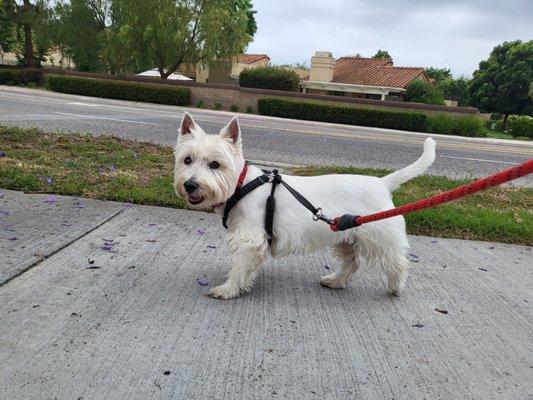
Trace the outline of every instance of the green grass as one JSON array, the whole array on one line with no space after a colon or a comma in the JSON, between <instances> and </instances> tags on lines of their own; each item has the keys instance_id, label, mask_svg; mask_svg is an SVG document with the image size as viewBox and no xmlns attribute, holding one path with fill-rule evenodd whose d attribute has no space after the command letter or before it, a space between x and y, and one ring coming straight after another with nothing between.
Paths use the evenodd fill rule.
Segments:
<instances>
[{"instance_id":1,"label":"green grass","mask_svg":"<svg viewBox=\"0 0 533 400\"><path fill-rule=\"evenodd\" d=\"M514 140L519 140L528 141L532 140L532 139L526 136L515 137L510 134L506 132L497 131L486 128L484 130L486 137L491 138L499 139Z\"/></svg>"},{"instance_id":2,"label":"green grass","mask_svg":"<svg viewBox=\"0 0 533 400\"><path fill-rule=\"evenodd\" d=\"M173 153L171 148L152 144L129 141L114 137L94 137L90 135L50 133L39 130L0 126L0 149L7 154L0 158L0 187L31 192L60 194L178 208L187 208L185 203L174 194L172 185ZM485 240L533 245L533 189L495 188L436 208L406 215L408 231L412 234ZM423 176L405 184L394 194L395 204L399 205L455 187L467 181L463 181L433 176ZM293 173L301 175L315 175L331 173L367 174L381 176L389 171L333 166L329 167L310 167L295 169Z\"/></svg>"}]
</instances>

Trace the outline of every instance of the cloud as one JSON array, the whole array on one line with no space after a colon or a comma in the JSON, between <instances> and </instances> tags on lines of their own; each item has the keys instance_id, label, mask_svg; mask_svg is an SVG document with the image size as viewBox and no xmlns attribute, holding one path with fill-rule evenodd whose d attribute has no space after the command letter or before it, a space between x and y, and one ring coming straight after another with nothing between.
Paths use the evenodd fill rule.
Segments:
<instances>
[{"instance_id":1,"label":"cloud","mask_svg":"<svg viewBox=\"0 0 533 400\"><path fill-rule=\"evenodd\" d=\"M430 0L401 1L387 0L366 1L356 0L334 0L327 2L315 0L290 0L283 2L278 1L254 0L254 7L257 11L258 29L254 42L248 48L249 52L267 53L275 64L298 62L308 62L316 50L331 50L335 57L351 54L360 53L364 56L372 56L379 49L389 50L397 66L434 66L451 68L454 75L471 75L481 60L486 59L494 46L504 41L519 40L531 40L533 36L533 2L525 0L507 1L467 1L451 0L446 2Z\"/></svg>"}]
</instances>

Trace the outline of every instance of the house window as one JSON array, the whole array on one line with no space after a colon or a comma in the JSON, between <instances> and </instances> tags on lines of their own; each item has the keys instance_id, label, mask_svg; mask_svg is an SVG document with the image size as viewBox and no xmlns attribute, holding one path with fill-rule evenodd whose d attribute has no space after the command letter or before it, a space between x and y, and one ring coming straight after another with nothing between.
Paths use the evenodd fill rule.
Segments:
<instances>
[{"instance_id":1,"label":"house window","mask_svg":"<svg viewBox=\"0 0 533 400\"><path fill-rule=\"evenodd\" d=\"M366 94L366 99L379 100L381 100L381 94Z\"/></svg>"},{"instance_id":2,"label":"house window","mask_svg":"<svg viewBox=\"0 0 533 400\"><path fill-rule=\"evenodd\" d=\"M389 93L389 94L385 96L385 100L396 101L400 101L400 93Z\"/></svg>"}]
</instances>

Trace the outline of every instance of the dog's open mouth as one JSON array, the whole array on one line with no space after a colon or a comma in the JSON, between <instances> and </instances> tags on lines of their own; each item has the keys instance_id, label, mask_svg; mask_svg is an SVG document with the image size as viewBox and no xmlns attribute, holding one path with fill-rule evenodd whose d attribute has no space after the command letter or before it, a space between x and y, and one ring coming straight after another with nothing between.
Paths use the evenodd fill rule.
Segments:
<instances>
[{"instance_id":1,"label":"dog's open mouth","mask_svg":"<svg viewBox=\"0 0 533 400\"><path fill-rule=\"evenodd\" d=\"M189 195L187 199L189 203L193 205L197 205L203 202L205 198L203 197L205 196L195 195Z\"/></svg>"}]
</instances>

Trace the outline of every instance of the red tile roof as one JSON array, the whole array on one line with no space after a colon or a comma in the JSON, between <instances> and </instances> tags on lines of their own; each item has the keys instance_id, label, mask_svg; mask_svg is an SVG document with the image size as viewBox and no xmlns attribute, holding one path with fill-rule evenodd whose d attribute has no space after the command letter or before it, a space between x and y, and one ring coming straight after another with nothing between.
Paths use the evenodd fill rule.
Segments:
<instances>
[{"instance_id":1,"label":"red tile roof","mask_svg":"<svg viewBox=\"0 0 533 400\"><path fill-rule=\"evenodd\" d=\"M342 57L336 61L332 82L370 86L378 86L404 88L413 80L421 76L425 76L424 68L414 67L394 67L391 59L381 59L354 57Z\"/></svg>"},{"instance_id":2,"label":"red tile roof","mask_svg":"<svg viewBox=\"0 0 533 400\"><path fill-rule=\"evenodd\" d=\"M266 59L269 61L271 59L265 54L241 54L237 56L237 61L238 63L251 64L261 60Z\"/></svg>"}]
</instances>

